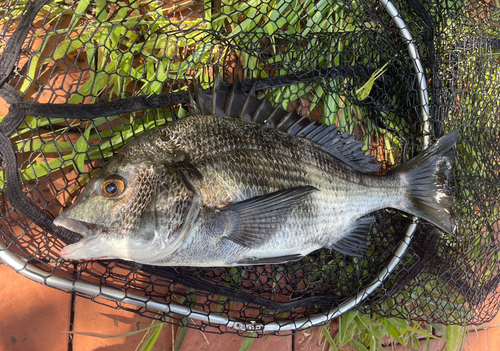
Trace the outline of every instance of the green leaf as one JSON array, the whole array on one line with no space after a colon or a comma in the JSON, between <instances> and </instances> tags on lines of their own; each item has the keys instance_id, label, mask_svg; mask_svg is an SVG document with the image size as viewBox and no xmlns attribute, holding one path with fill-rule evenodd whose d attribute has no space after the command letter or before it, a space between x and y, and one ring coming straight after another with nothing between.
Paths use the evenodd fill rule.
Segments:
<instances>
[{"instance_id":1,"label":"green leaf","mask_svg":"<svg viewBox=\"0 0 500 351\"><path fill-rule=\"evenodd\" d=\"M66 56L70 53L82 47L84 43L77 37L78 38L73 38L67 39L61 42L57 47L54 52L53 57L54 60L58 60ZM83 34L82 37L84 37Z\"/></svg>"},{"instance_id":2,"label":"green leaf","mask_svg":"<svg viewBox=\"0 0 500 351\"><path fill-rule=\"evenodd\" d=\"M218 304L216 310L217 313L220 313L222 310L224 306L223 304ZM224 296L220 296L219 299L220 302L223 302L227 300L227 297Z\"/></svg>"},{"instance_id":3,"label":"green leaf","mask_svg":"<svg viewBox=\"0 0 500 351\"><path fill-rule=\"evenodd\" d=\"M94 337L99 338L115 338L126 337L138 334L148 330L164 324L163 322L156 322L158 323L154 323L147 327L139 330L127 333L121 334L112 335L108 334L104 334L88 332L68 331L61 331L64 333Z\"/></svg>"},{"instance_id":4,"label":"green leaf","mask_svg":"<svg viewBox=\"0 0 500 351\"><path fill-rule=\"evenodd\" d=\"M248 336L251 336L246 338L245 339L241 345L239 351L248 351L252 345L255 339L255 338L251 337L257 335L254 333L249 333Z\"/></svg>"},{"instance_id":5,"label":"green leaf","mask_svg":"<svg viewBox=\"0 0 500 351\"><path fill-rule=\"evenodd\" d=\"M331 347L334 351L338 351L338 350L337 346L336 346L334 341L331 336L328 329L324 326L321 326L322 331L325 336L326 340L327 340Z\"/></svg>"},{"instance_id":6,"label":"green leaf","mask_svg":"<svg viewBox=\"0 0 500 351\"><path fill-rule=\"evenodd\" d=\"M189 112L186 110L181 106L180 108L179 106L179 111L178 109L177 115L179 118L183 118L189 115Z\"/></svg>"},{"instance_id":7,"label":"green leaf","mask_svg":"<svg viewBox=\"0 0 500 351\"><path fill-rule=\"evenodd\" d=\"M386 323L382 329L376 330L372 330L371 332L375 337L380 339L387 334L388 330L388 323Z\"/></svg>"},{"instance_id":8,"label":"green leaf","mask_svg":"<svg viewBox=\"0 0 500 351\"><path fill-rule=\"evenodd\" d=\"M83 135L79 138L75 144L75 153L74 166L76 171L80 174L85 173L84 167L84 163L87 156L87 150L89 147L88 141L91 128L92 127L88 126L85 131Z\"/></svg>"},{"instance_id":9,"label":"green leaf","mask_svg":"<svg viewBox=\"0 0 500 351\"><path fill-rule=\"evenodd\" d=\"M75 14L79 15L80 14L84 14L89 6L90 2L90 0L80 0L79 2L78 0L78 5L75 11Z\"/></svg>"},{"instance_id":10,"label":"green leaf","mask_svg":"<svg viewBox=\"0 0 500 351\"><path fill-rule=\"evenodd\" d=\"M162 323L156 326L155 326L146 340L143 346L140 351L151 351L155 345L156 342L161 332L164 325L164 323Z\"/></svg>"},{"instance_id":11,"label":"green leaf","mask_svg":"<svg viewBox=\"0 0 500 351\"><path fill-rule=\"evenodd\" d=\"M54 140L44 141L43 142L38 139L33 139L26 142L24 141L19 141L15 143L15 149L18 151L28 152L41 151L45 153L49 153L70 152L74 150L70 143L66 142L58 141Z\"/></svg>"},{"instance_id":12,"label":"green leaf","mask_svg":"<svg viewBox=\"0 0 500 351\"><path fill-rule=\"evenodd\" d=\"M407 321L397 318L389 318L388 320L395 326L401 328L405 329L410 326L409 325Z\"/></svg>"},{"instance_id":13,"label":"green leaf","mask_svg":"<svg viewBox=\"0 0 500 351\"><path fill-rule=\"evenodd\" d=\"M96 4L97 4L96 13L98 17L97 18L99 22L105 22L107 17L106 5L107 1L105 0L95 0Z\"/></svg>"},{"instance_id":14,"label":"green leaf","mask_svg":"<svg viewBox=\"0 0 500 351\"><path fill-rule=\"evenodd\" d=\"M62 118L43 118L39 119L38 117L31 116L27 116L26 118L20 126L22 129L18 130L17 134L20 135L24 133L29 132L33 130L38 129L41 127L62 122L66 122L66 119Z\"/></svg>"},{"instance_id":15,"label":"green leaf","mask_svg":"<svg viewBox=\"0 0 500 351\"><path fill-rule=\"evenodd\" d=\"M134 14L130 13L129 15L129 10L128 8L124 7L125 8L120 8L117 15L116 16L116 22L119 22L123 20L127 15L131 16Z\"/></svg>"},{"instance_id":16,"label":"green leaf","mask_svg":"<svg viewBox=\"0 0 500 351\"><path fill-rule=\"evenodd\" d=\"M45 48L53 34L51 33L45 36L41 46L30 58L29 61L28 75L23 81L23 83L19 91L22 94L28 89L32 82L38 78L37 70L40 57Z\"/></svg>"},{"instance_id":17,"label":"green leaf","mask_svg":"<svg viewBox=\"0 0 500 351\"><path fill-rule=\"evenodd\" d=\"M400 344L404 346L405 346L406 343L404 341L401 337L401 334L399 330L388 320L388 333Z\"/></svg>"},{"instance_id":18,"label":"green leaf","mask_svg":"<svg viewBox=\"0 0 500 351\"><path fill-rule=\"evenodd\" d=\"M74 94L68 101L69 104L76 104L81 102L85 96L88 96L95 81L96 76L94 72L90 71L90 75L88 80L79 88L78 93L79 94ZM88 61L92 63L92 60ZM88 55L88 50L87 52L87 57Z\"/></svg>"},{"instance_id":19,"label":"green leaf","mask_svg":"<svg viewBox=\"0 0 500 351\"><path fill-rule=\"evenodd\" d=\"M38 162L34 164L31 164L26 168L21 171L22 178L26 180L31 180L45 176L53 170L55 170L70 166L72 163L73 155L68 155L61 158L53 159L49 161L42 162Z\"/></svg>"},{"instance_id":20,"label":"green leaf","mask_svg":"<svg viewBox=\"0 0 500 351\"><path fill-rule=\"evenodd\" d=\"M174 350L175 351L180 351L185 340L187 334L190 329L191 328L185 327L179 327L177 333L175 341Z\"/></svg>"},{"instance_id":21,"label":"green leaf","mask_svg":"<svg viewBox=\"0 0 500 351\"><path fill-rule=\"evenodd\" d=\"M349 311L351 312L344 313L339 319L339 329L338 331L337 338L341 347L347 343L351 341L352 340L346 340L346 334L350 324L357 315L359 313L356 311Z\"/></svg>"},{"instance_id":22,"label":"green leaf","mask_svg":"<svg viewBox=\"0 0 500 351\"><path fill-rule=\"evenodd\" d=\"M41 54L39 53L35 53L30 57L29 62L28 75L23 81L20 91L21 94L25 92L29 87L36 77L37 76L36 71Z\"/></svg>"},{"instance_id":23,"label":"green leaf","mask_svg":"<svg viewBox=\"0 0 500 351\"><path fill-rule=\"evenodd\" d=\"M375 71L364 85L356 91L357 98L361 101L367 98L371 91L375 80L382 76L385 72L388 65L388 63L386 63L382 68L375 70Z\"/></svg>"},{"instance_id":24,"label":"green leaf","mask_svg":"<svg viewBox=\"0 0 500 351\"><path fill-rule=\"evenodd\" d=\"M431 334L426 331L419 329L417 329L409 325L409 323L403 320L396 318L389 318L390 322L394 325L402 329L406 329L408 331L425 336L431 338L438 339L440 338L436 336Z\"/></svg>"},{"instance_id":25,"label":"green leaf","mask_svg":"<svg viewBox=\"0 0 500 351\"><path fill-rule=\"evenodd\" d=\"M358 350L363 351L368 351L368 349L361 343L355 340L352 340L352 342L356 347ZM372 350L374 350L373 348Z\"/></svg>"}]
</instances>

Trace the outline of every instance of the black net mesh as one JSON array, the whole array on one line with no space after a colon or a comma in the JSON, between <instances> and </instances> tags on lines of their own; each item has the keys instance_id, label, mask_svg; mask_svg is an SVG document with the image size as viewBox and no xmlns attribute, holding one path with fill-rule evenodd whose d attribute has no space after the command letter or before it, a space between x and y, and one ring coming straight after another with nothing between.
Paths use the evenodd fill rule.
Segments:
<instances>
[{"instance_id":1,"label":"black net mesh","mask_svg":"<svg viewBox=\"0 0 500 351\"><path fill-rule=\"evenodd\" d=\"M381 174L413 157L421 150L424 135L432 142L452 129L460 129L457 158L450 185L459 232L453 237L420 220L410 244L393 273L355 307L362 311L445 324L478 324L489 320L497 313L498 295L500 142L499 115L500 11L495 2L410 0L397 2L398 13L414 39L429 85L430 127L425 135L421 100L422 86L408 51L408 44L381 2L324 0L194 1L15 1L0 1L0 95L10 107L5 117L0 117L0 241L8 251L42 271L45 283L54 287L53 278L59 277L77 281L71 286L57 286L103 303L157 319L168 315L171 322L185 323L180 310L158 312L152 305L136 306L127 296L131 294L142 296L144 301L181 306L187 311L217 312L238 321L297 321L328 313L368 287L395 256L413 218L395 210L379 210L370 238L373 250L359 259L324 249L296 262L278 265L224 268L155 267L122 261L73 262L60 259L60 248L79 239L75 234L52 225L53 218L70 205L101 166L126 143L145 130L185 117L189 91L194 80L204 89L210 88L217 72L228 84L239 78L245 91L255 84L260 96L267 95L272 103L330 123L357 136L380 165ZM215 323L208 318L189 325L210 332L237 332L223 323ZM79 281L97 285L99 295L76 288ZM110 301L109 286L125 293Z\"/></svg>"}]
</instances>

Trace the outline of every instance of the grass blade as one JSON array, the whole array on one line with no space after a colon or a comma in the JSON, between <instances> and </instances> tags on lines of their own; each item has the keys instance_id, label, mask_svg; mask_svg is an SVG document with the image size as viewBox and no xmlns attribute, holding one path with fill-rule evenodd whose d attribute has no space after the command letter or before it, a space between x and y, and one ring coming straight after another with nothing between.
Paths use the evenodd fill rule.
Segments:
<instances>
[{"instance_id":1,"label":"grass blade","mask_svg":"<svg viewBox=\"0 0 500 351\"><path fill-rule=\"evenodd\" d=\"M328 330L325 326L323 326L321 327L324 335L326 339L330 345L331 347L334 351L338 351L338 349L335 344L335 343L330 334Z\"/></svg>"},{"instance_id":2,"label":"grass blade","mask_svg":"<svg viewBox=\"0 0 500 351\"><path fill-rule=\"evenodd\" d=\"M345 344L351 340L346 340L346 334L350 324L357 315L357 311L352 311L344 314L340 317L339 322L339 327L338 336L339 346L341 347Z\"/></svg>"},{"instance_id":3,"label":"grass blade","mask_svg":"<svg viewBox=\"0 0 500 351\"><path fill-rule=\"evenodd\" d=\"M180 351L185 340L188 332L190 328L186 327L179 327L177 333L174 347L174 351Z\"/></svg>"},{"instance_id":4,"label":"grass blade","mask_svg":"<svg viewBox=\"0 0 500 351\"><path fill-rule=\"evenodd\" d=\"M79 335L94 337L99 338L113 338L126 337L134 335L142 332L147 331L152 328L156 328L157 326L165 324L162 322L156 322L158 323L154 323L149 326L139 330L127 333L114 335L88 332L68 331L61 331L64 333Z\"/></svg>"},{"instance_id":5,"label":"grass blade","mask_svg":"<svg viewBox=\"0 0 500 351\"><path fill-rule=\"evenodd\" d=\"M419 329L417 329L409 325L406 321L396 318L389 318L390 321L393 325L405 330L431 338L437 339L440 338L436 336L431 334L426 331Z\"/></svg>"},{"instance_id":6,"label":"grass blade","mask_svg":"<svg viewBox=\"0 0 500 351\"><path fill-rule=\"evenodd\" d=\"M164 325L164 323L160 323L162 324L157 325L154 327L140 351L151 351L155 345Z\"/></svg>"},{"instance_id":7,"label":"grass blade","mask_svg":"<svg viewBox=\"0 0 500 351\"><path fill-rule=\"evenodd\" d=\"M251 336L246 338L245 339L242 344L239 350L240 351L248 351L252 345L255 339L255 338L251 337L257 335L254 333L250 333L247 335Z\"/></svg>"},{"instance_id":8,"label":"grass blade","mask_svg":"<svg viewBox=\"0 0 500 351\"><path fill-rule=\"evenodd\" d=\"M388 332L397 342L403 346L405 346L405 341L401 338L401 334L399 330L388 320Z\"/></svg>"},{"instance_id":9,"label":"grass blade","mask_svg":"<svg viewBox=\"0 0 500 351\"><path fill-rule=\"evenodd\" d=\"M91 128L89 125L86 129L82 136L79 138L75 144L75 157L74 161L75 165L75 170L80 174L85 173L84 164L86 157L86 152L89 147L89 143L88 142Z\"/></svg>"}]
</instances>

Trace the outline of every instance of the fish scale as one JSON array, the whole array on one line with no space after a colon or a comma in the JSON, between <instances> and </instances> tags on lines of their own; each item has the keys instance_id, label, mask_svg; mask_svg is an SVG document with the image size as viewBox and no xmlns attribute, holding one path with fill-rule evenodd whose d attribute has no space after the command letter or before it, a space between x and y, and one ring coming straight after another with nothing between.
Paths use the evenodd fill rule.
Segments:
<instances>
[{"instance_id":1,"label":"fish scale","mask_svg":"<svg viewBox=\"0 0 500 351\"><path fill-rule=\"evenodd\" d=\"M67 259L119 258L148 264L178 266L228 266L277 263L298 259L319 248L333 248L346 255L360 256L368 249L367 242L374 217L364 217L375 210L391 207L422 217L449 233L453 231L451 200L447 191L447 178L453 163L457 132L451 132L415 158L384 175L371 175L376 168L369 157L359 150L361 143L347 133L339 134L334 126L325 126L292 112L288 113L241 91L236 83L231 89L217 81L211 96L195 87L196 101L190 101L190 110L200 113L148 131L128 143L90 182L72 207L53 222L84 235L82 241L64 248L60 254ZM128 186L114 198L102 197L102 183L114 177L123 178ZM210 115L210 112L237 111L242 115L228 116ZM147 170L152 175L144 185L140 170ZM266 113L272 114L274 129L268 127ZM132 218L127 214L139 210L133 217L134 225L122 225ZM140 197L137 193L140 188L148 195ZM232 105L244 101L244 109Z\"/></svg>"}]
</instances>

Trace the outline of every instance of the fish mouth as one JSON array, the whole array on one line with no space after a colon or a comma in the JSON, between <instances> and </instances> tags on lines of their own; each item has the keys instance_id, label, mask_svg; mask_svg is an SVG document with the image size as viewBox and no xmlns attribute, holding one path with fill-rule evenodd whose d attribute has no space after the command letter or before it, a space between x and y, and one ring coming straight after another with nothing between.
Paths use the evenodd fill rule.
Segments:
<instances>
[{"instance_id":1,"label":"fish mouth","mask_svg":"<svg viewBox=\"0 0 500 351\"><path fill-rule=\"evenodd\" d=\"M92 246L93 242L95 241L96 237L91 238L84 238L74 244L69 245L63 248L60 252L60 256L64 259L70 260L89 261L100 260L109 258L109 256L92 256L94 255L88 256L86 255L88 246Z\"/></svg>"},{"instance_id":2,"label":"fish mouth","mask_svg":"<svg viewBox=\"0 0 500 351\"><path fill-rule=\"evenodd\" d=\"M92 246L93 242L98 238L101 233L110 231L109 229L103 226L78 220L67 218L62 214L53 220L54 225L62 227L79 234L83 236L79 241L63 248L60 253L61 257L65 259L71 259L85 261L91 261L109 258L107 256L95 257L82 257L82 254L88 246Z\"/></svg>"},{"instance_id":3,"label":"fish mouth","mask_svg":"<svg viewBox=\"0 0 500 351\"><path fill-rule=\"evenodd\" d=\"M67 218L62 214L54 219L54 225L62 227L88 238L96 235L99 233L107 232L108 228L100 225L86 222L74 219Z\"/></svg>"}]
</instances>

